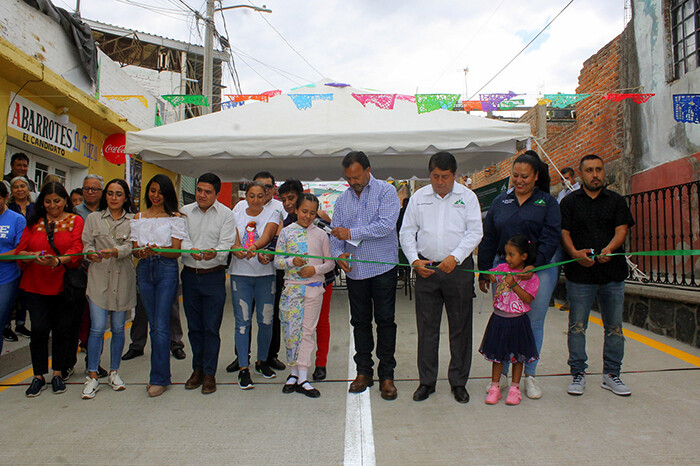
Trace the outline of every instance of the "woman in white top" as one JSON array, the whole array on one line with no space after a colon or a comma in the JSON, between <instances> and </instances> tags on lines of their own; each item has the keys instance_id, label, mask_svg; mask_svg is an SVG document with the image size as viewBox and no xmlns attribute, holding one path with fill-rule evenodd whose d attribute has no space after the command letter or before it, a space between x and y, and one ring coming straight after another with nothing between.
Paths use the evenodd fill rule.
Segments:
<instances>
[{"instance_id":1,"label":"woman in white top","mask_svg":"<svg viewBox=\"0 0 700 466\"><path fill-rule=\"evenodd\" d=\"M265 190L262 184L254 181L247 186L246 194L247 208L234 213L237 231L236 243L233 248L245 248L247 251L236 251L230 265L231 285L231 293L236 326L235 341L240 367L238 379L240 389L254 389L249 369L249 347L253 304L257 315L258 332L257 339L257 360L255 370L267 378L272 378L276 375L266 364L272 333L272 326L275 285L275 270L271 263L262 264L253 251L262 249L273 239L278 227L278 218L273 218L268 210L263 209Z\"/></svg>"},{"instance_id":2,"label":"woman in white top","mask_svg":"<svg viewBox=\"0 0 700 466\"><path fill-rule=\"evenodd\" d=\"M178 211L178 201L172 181L165 175L160 174L153 177L146 186L146 210L137 214L131 222L131 239L134 249L133 255L139 259L137 270L137 285L149 321L151 341L151 366L150 379L147 388L150 397L160 396L171 382L169 349L170 339L169 324L172 303L176 295L178 287L178 253L166 252L156 252L152 248L165 248L180 249L182 240L187 237L187 228L185 220Z\"/></svg>"}]
</instances>

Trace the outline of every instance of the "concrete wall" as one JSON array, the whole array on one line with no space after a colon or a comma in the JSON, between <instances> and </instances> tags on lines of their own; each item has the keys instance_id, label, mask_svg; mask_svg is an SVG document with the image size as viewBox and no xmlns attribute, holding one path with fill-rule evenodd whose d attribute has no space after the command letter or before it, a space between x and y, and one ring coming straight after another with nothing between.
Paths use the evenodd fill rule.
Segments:
<instances>
[{"instance_id":1,"label":"concrete wall","mask_svg":"<svg viewBox=\"0 0 700 466\"><path fill-rule=\"evenodd\" d=\"M641 107L641 145L636 166L637 170L644 170L700 152L700 124L679 123L674 120L672 99L674 94L687 94L700 93L700 68L687 73L675 81L672 76L672 58L671 54L669 0L633 0L633 25L639 71L639 82L644 88L639 92L656 94L651 100Z\"/></svg>"}]
</instances>

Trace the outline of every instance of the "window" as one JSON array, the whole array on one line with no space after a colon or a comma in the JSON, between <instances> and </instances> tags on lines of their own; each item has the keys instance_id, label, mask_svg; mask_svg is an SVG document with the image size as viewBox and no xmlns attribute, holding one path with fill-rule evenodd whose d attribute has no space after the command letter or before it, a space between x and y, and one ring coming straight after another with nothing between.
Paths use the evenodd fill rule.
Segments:
<instances>
[{"instance_id":1,"label":"window","mask_svg":"<svg viewBox=\"0 0 700 466\"><path fill-rule=\"evenodd\" d=\"M698 50L700 41L700 0L671 0L671 26L674 72L674 78L677 79L683 75L698 68L700 64L700 54Z\"/></svg>"},{"instance_id":2,"label":"window","mask_svg":"<svg viewBox=\"0 0 700 466\"><path fill-rule=\"evenodd\" d=\"M42 185L44 180L49 174L49 166L39 162L36 162L35 169L35 173L34 180L38 190Z\"/></svg>"}]
</instances>

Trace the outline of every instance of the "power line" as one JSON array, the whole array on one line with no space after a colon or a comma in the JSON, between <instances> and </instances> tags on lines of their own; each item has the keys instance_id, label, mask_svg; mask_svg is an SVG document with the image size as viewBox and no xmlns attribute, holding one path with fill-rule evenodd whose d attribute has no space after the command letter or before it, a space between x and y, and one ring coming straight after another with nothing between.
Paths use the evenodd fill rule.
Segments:
<instances>
[{"instance_id":1,"label":"power line","mask_svg":"<svg viewBox=\"0 0 700 466\"><path fill-rule=\"evenodd\" d=\"M475 33L467 43L454 57L450 62L443 70L439 76L431 85L431 87L435 85L445 74L450 67L456 58L460 56L470 47L474 40L481 32L500 8L506 0L501 0L497 7L493 10L488 18L483 22L482 22L481 26Z\"/></svg>"},{"instance_id":2,"label":"power line","mask_svg":"<svg viewBox=\"0 0 700 466\"><path fill-rule=\"evenodd\" d=\"M306 64L318 74L322 78L326 77L322 73L316 68L298 51L294 48L291 44L267 19L261 12L257 12L260 16L280 37ZM252 2L249 2L252 6Z\"/></svg>"},{"instance_id":3,"label":"power line","mask_svg":"<svg viewBox=\"0 0 700 466\"><path fill-rule=\"evenodd\" d=\"M525 46L504 66L485 84L477 91L466 100L470 100L477 95L487 86L514 61L557 19L575 0L570 0L559 12L556 16L545 25Z\"/></svg>"},{"instance_id":4,"label":"power line","mask_svg":"<svg viewBox=\"0 0 700 466\"><path fill-rule=\"evenodd\" d=\"M258 59L244 51L236 47L232 47L237 53L266 67L282 76L297 85L302 83L292 80L287 76L291 76L300 79L303 83L312 81L307 78L297 75L293 73L266 63Z\"/></svg>"}]
</instances>

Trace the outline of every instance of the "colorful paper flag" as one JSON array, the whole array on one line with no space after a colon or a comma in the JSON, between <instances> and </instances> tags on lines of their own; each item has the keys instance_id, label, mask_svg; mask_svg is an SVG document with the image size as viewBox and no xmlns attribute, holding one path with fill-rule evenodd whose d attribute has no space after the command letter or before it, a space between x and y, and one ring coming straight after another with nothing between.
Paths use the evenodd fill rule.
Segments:
<instances>
[{"instance_id":1,"label":"colorful paper flag","mask_svg":"<svg viewBox=\"0 0 700 466\"><path fill-rule=\"evenodd\" d=\"M329 86L339 88L349 87L351 85L344 83L332 82L334 83L326 83L325 86Z\"/></svg>"},{"instance_id":2,"label":"colorful paper flag","mask_svg":"<svg viewBox=\"0 0 700 466\"><path fill-rule=\"evenodd\" d=\"M553 107L560 108L564 108L569 106L575 103L590 97L591 94L545 94L544 99L550 100Z\"/></svg>"},{"instance_id":3,"label":"colorful paper flag","mask_svg":"<svg viewBox=\"0 0 700 466\"><path fill-rule=\"evenodd\" d=\"M498 108L501 110L508 110L516 107L517 106L522 106L525 104L524 99L508 99L510 100L505 100L500 103L499 104Z\"/></svg>"},{"instance_id":4,"label":"colorful paper flag","mask_svg":"<svg viewBox=\"0 0 700 466\"><path fill-rule=\"evenodd\" d=\"M154 125L156 127L164 125L158 108L156 108L156 111Z\"/></svg>"},{"instance_id":5,"label":"colorful paper flag","mask_svg":"<svg viewBox=\"0 0 700 466\"><path fill-rule=\"evenodd\" d=\"M282 91L280 90L269 90L271 91L266 91L261 93L261 95L266 95L271 98L272 97L279 95L281 95Z\"/></svg>"},{"instance_id":6,"label":"colorful paper flag","mask_svg":"<svg viewBox=\"0 0 700 466\"><path fill-rule=\"evenodd\" d=\"M478 110L482 110L481 100L472 100L470 101L462 101L463 107L465 112L473 111Z\"/></svg>"},{"instance_id":7,"label":"colorful paper flag","mask_svg":"<svg viewBox=\"0 0 700 466\"><path fill-rule=\"evenodd\" d=\"M316 87L315 83L310 83L310 84L299 86L291 89L292 91L297 90L303 88L314 88Z\"/></svg>"},{"instance_id":8,"label":"colorful paper flag","mask_svg":"<svg viewBox=\"0 0 700 466\"><path fill-rule=\"evenodd\" d=\"M269 95L263 94L225 94L231 101L236 102L240 102L249 100L253 100L265 102L269 102Z\"/></svg>"},{"instance_id":9,"label":"colorful paper flag","mask_svg":"<svg viewBox=\"0 0 700 466\"><path fill-rule=\"evenodd\" d=\"M419 114L434 111L440 109L452 110L459 98L461 94L417 94L415 95L418 112Z\"/></svg>"},{"instance_id":10,"label":"colorful paper flag","mask_svg":"<svg viewBox=\"0 0 700 466\"><path fill-rule=\"evenodd\" d=\"M502 93L488 94L480 94L480 99L483 111L487 112L497 110L500 103L506 100L511 99L519 94L514 93L513 91L510 91L506 94Z\"/></svg>"},{"instance_id":11,"label":"colorful paper flag","mask_svg":"<svg viewBox=\"0 0 700 466\"><path fill-rule=\"evenodd\" d=\"M148 107L148 102L145 96L141 95L102 95L103 98L110 100L125 101L134 98L138 99L147 109Z\"/></svg>"},{"instance_id":12,"label":"colorful paper flag","mask_svg":"<svg viewBox=\"0 0 700 466\"><path fill-rule=\"evenodd\" d=\"M393 109L396 98L396 94L360 94L352 93L352 96L365 107L366 107L369 102L381 109Z\"/></svg>"},{"instance_id":13,"label":"colorful paper flag","mask_svg":"<svg viewBox=\"0 0 700 466\"><path fill-rule=\"evenodd\" d=\"M644 103L648 101L654 94L625 93L609 93L601 97L607 100L615 102L619 102L626 99L630 99L634 102L638 104Z\"/></svg>"},{"instance_id":14,"label":"colorful paper flag","mask_svg":"<svg viewBox=\"0 0 700 466\"><path fill-rule=\"evenodd\" d=\"M300 110L304 110L312 107L312 101L318 100L333 101L333 94L288 94L296 106Z\"/></svg>"},{"instance_id":15,"label":"colorful paper flag","mask_svg":"<svg viewBox=\"0 0 700 466\"><path fill-rule=\"evenodd\" d=\"M416 103L416 97L412 95L410 95L396 94L396 100L398 100L407 101L412 103Z\"/></svg>"},{"instance_id":16,"label":"colorful paper flag","mask_svg":"<svg viewBox=\"0 0 700 466\"><path fill-rule=\"evenodd\" d=\"M674 113L674 119L679 122L700 124L700 94L678 94L673 95Z\"/></svg>"},{"instance_id":17,"label":"colorful paper flag","mask_svg":"<svg viewBox=\"0 0 700 466\"><path fill-rule=\"evenodd\" d=\"M234 108L242 105L246 102L242 101L237 102L230 100L228 101L223 101L221 104L222 111L223 110Z\"/></svg>"},{"instance_id":18,"label":"colorful paper flag","mask_svg":"<svg viewBox=\"0 0 700 466\"><path fill-rule=\"evenodd\" d=\"M163 99L169 102L174 106L178 106L184 103L187 104L201 106L208 106L208 100L206 96L200 95L191 95L173 94L168 95L160 95Z\"/></svg>"},{"instance_id":19,"label":"colorful paper flag","mask_svg":"<svg viewBox=\"0 0 700 466\"><path fill-rule=\"evenodd\" d=\"M537 104L540 105L548 105L553 102L552 101L552 100L545 98L537 98Z\"/></svg>"}]
</instances>

